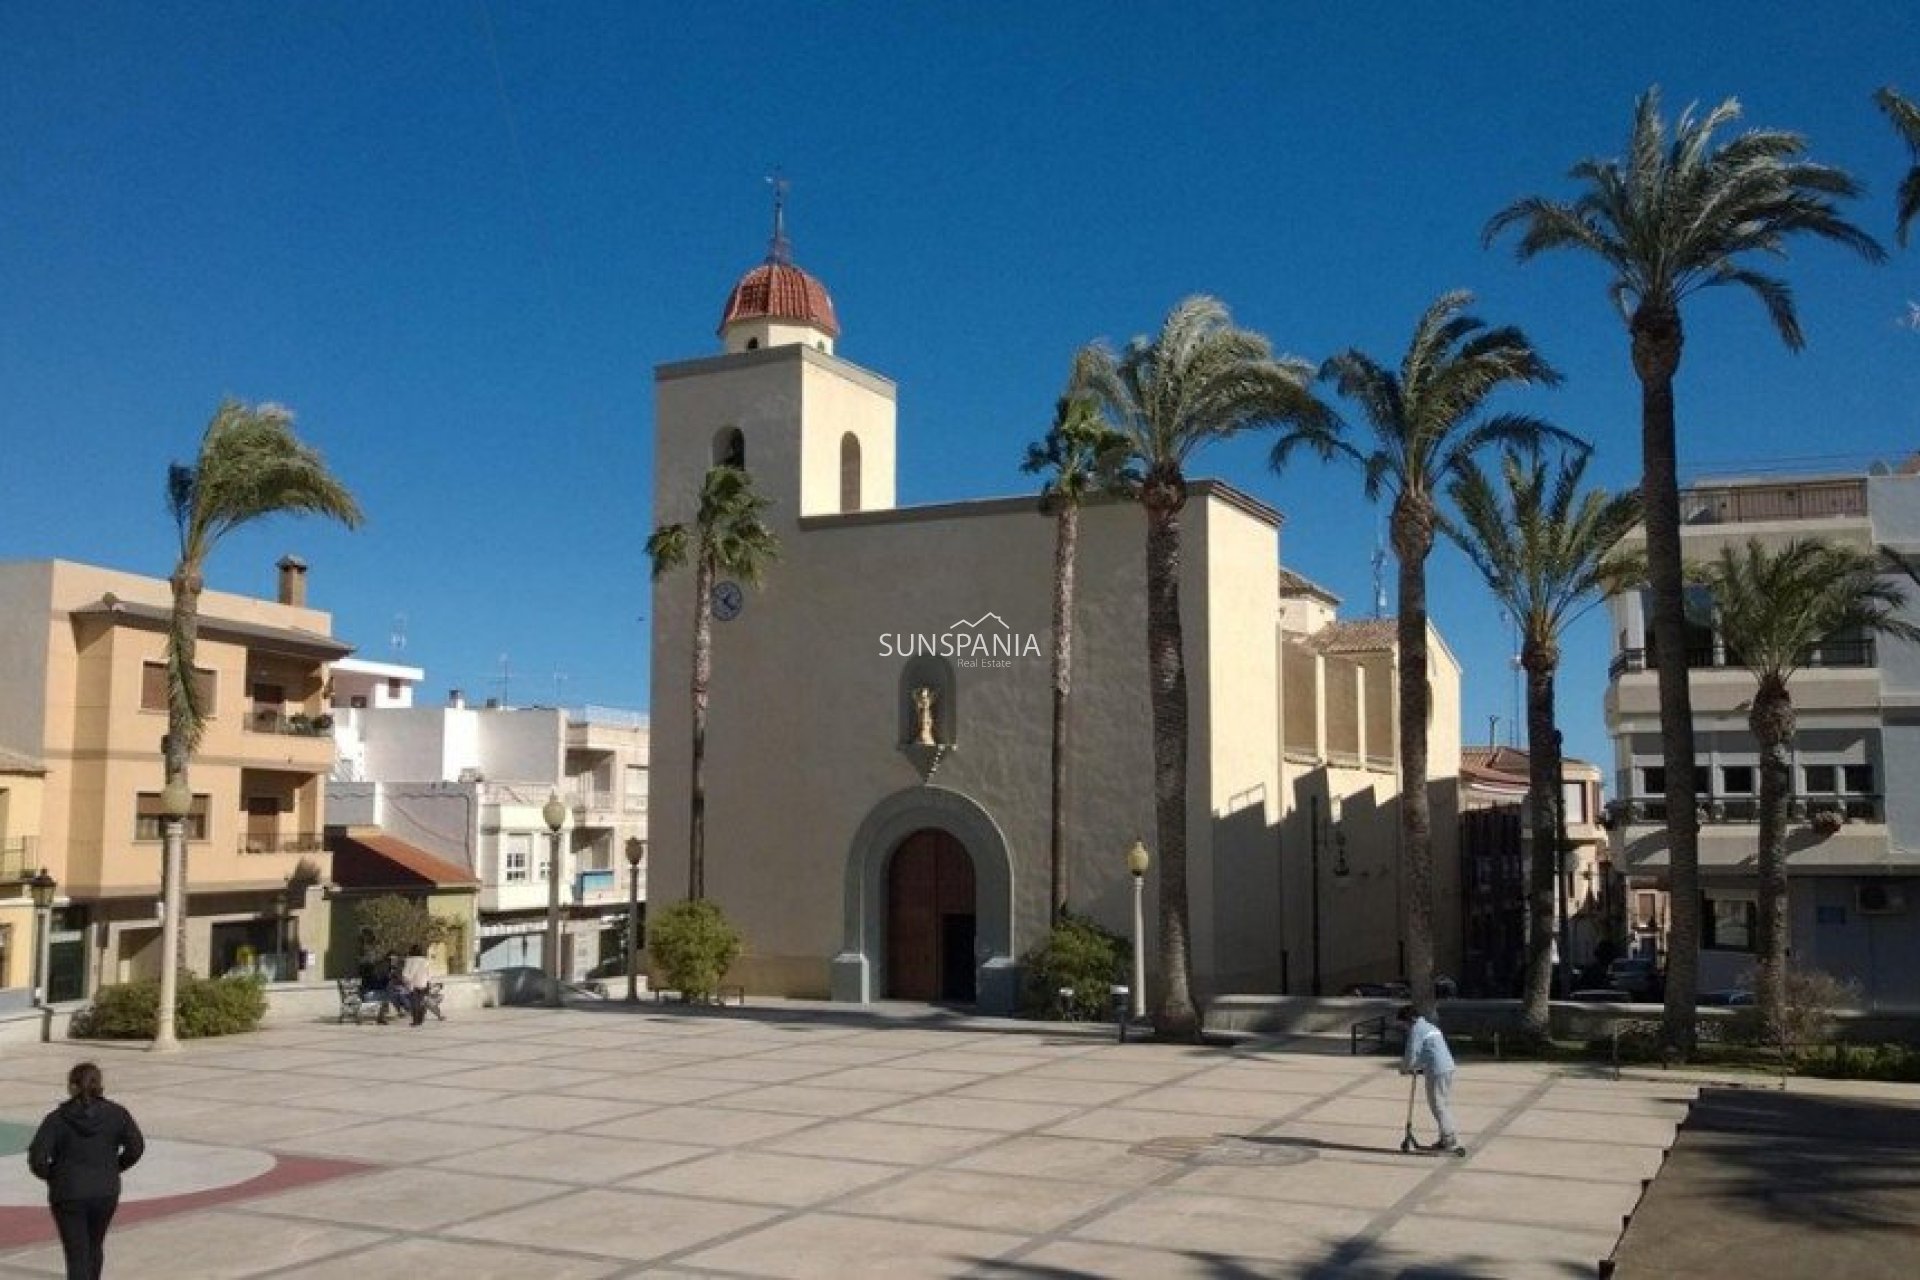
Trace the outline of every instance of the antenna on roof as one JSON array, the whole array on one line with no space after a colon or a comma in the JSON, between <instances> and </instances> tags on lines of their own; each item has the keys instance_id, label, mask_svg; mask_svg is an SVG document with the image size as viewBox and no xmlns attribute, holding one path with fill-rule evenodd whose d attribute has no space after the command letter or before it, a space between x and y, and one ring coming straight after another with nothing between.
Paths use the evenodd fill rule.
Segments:
<instances>
[{"instance_id":1,"label":"antenna on roof","mask_svg":"<svg viewBox=\"0 0 1920 1280\"><path fill-rule=\"evenodd\" d=\"M507 653L502 653L499 658L499 674L491 681L499 686L498 704L503 707L508 704L508 692L511 676L509 657Z\"/></svg>"},{"instance_id":2,"label":"antenna on roof","mask_svg":"<svg viewBox=\"0 0 1920 1280\"><path fill-rule=\"evenodd\" d=\"M774 197L773 212L773 229L767 257L768 262L791 266L791 247L784 228L784 204L790 184L778 167L766 180L772 188Z\"/></svg>"}]
</instances>

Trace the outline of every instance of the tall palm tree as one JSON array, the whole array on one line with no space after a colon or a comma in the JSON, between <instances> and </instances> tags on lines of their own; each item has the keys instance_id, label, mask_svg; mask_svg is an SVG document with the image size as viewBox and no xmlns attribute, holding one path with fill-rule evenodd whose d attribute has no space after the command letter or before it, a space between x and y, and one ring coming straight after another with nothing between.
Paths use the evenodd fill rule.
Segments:
<instances>
[{"instance_id":1,"label":"tall palm tree","mask_svg":"<svg viewBox=\"0 0 1920 1280\"><path fill-rule=\"evenodd\" d=\"M1047 476L1042 489L1042 510L1054 518L1056 529L1053 581L1053 667L1051 768L1050 881L1049 898L1051 923L1057 926L1065 913L1069 888L1066 849L1067 770L1074 620L1075 570L1080 507L1088 497L1111 487L1124 463L1128 440L1101 419L1097 406L1088 398L1063 397L1058 403L1054 422L1045 439L1029 445L1023 471Z\"/></svg>"},{"instance_id":2,"label":"tall palm tree","mask_svg":"<svg viewBox=\"0 0 1920 1280\"><path fill-rule=\"evenodd\" d=\"M168 730L164 754L165 778L187 782L191 757L200 744L207 714L202 686L194 679L199 613L206 561L222 538L235 529L275 514L315 514L355 528L363 516L353 496L326 466L319 453L300 441L293 431L293 413L278 404L249 405L230 399L222 402L205 430L195 462L170 464L167 481L168 506L179 536L178 559L169 581L172 601L167 648ZM187 853L180 841L178 879L163 878L163 883L179 883L182 902L165 904L168 911L184 917ZM176 938L183 968L187 930L179 929Z\"/></svg>"},{"instance_id":3,"label":"tall palm tree","mask_svg":"<svg viewBox=\"0 0 1920 1280\"><path fill-rule=\"evenodd\" d=\"M1516 327L1491 328L1465 311L1473 299L1467 292L1442 294L1423 314L1397 371L1352 348L1328 359L1320 375L1359 406L1375 439L1365 448L1352 444L1338 423L1312 423L1285 433L1273 449L1272 465L1281 469L1294 452L1305 447L1325 458L1341 453L1361 463L1369 500L1391 495L1390 535L1398 563L1396 639L1400 695L1399 718L1400 801L1404 929L1408 975L1415 1005L1429 1013L1434 1005L1433 874L1428 776L1430 692L1426 566L1440 524L1439 497L1480 449L1500 444L1532 446L1544 439L1572 439L1543 421L1517 413L1480 417L1488 398L1509 384L1555 384L1559 377Z\"/></svg>"},{"instance_id":4,"label":"tall palm tree","mask_svg":"<svg viewBox=\"0 0 1920 1280\"><path fill-rule=\"evenodd\" d=\"M1789 797L1792 790L1790 752L1797 721L1788 682L1823 641L1875 633L1920 641L1920 629L1896 615L1907 599L1903 590L1881 574L1892 568L1884 557L1860 549L1816 540L1797 540L1772 550L1753 538L1742 548L1726 547L1702 573L1712 592L1716 626L1730 654L1757 679L1757 689L1747 716L1759 755L1758 950L1756 1001L1765 1026L1774 1026L1785 1005L1785 976L1789 929L1785 831Z\"/></svg>"},{"instance_id":5,"label":"tall palm tree","mask_svg":"<svg viewBox=\"0 0 1920 1280\"><path fill-rule=\"evenodd\" d=\"M1602 489L1580 490L1590 455L1583 451L1564 456L1550 477L1547 461L1508 450L1501 459L1502 490L1475 463L1467 462L1449 490L1459 517L1446 531L1468 554L1503 607L1520 622L1522 666L1526 673L1532 847L1528 897L1529 933L1522 1007L1523 1030L1538 1041L1549 1034L1555 897L1564 874L1560 844L1561 762L1555 704L1561 637L1566 627L1612 592L1643 573L1641 557L1618 550L1618 543L1641 521L1638 492L1613 495Z\"/></svg>"},{"instance_id":6,"label":"tall palm tree","mask_svg":"<svg viewBox=\"0 0 1920 1280\"><path fill-rule=\"evenodd\" d=\"M1660 697L1671 896L1669 957L1663 1037L1670 1048L1689 1053L1694 1043L1700 916L1693 726L1688 685L1673 386L1684 344L1680 304L1700 289L1735 285L1756 295L1790 351L1804 345L1790 289L1782 279L1746 265L1755 254L1783 255L1789 237L1804 234L1841 243L1873 261L1884 255L1874 240L1839 216L1836 201L1859 191L1853 180L1841 170L1805 161L1805 140L1790 131L1753 130L1716 144L1715 131L1739 119L1739 104L1730 98L1702 117L1683 111L1669 136L1655 89L1639 97L1625 159L1584 159L1569 174L1583 188L1571 203L1526 197L1492 217L1484 234L1489 243L1511 227L1521 231L1516 253L1523 261L1548 250L1577 249L1600 259L1612 275L1609 294L1626 321L1642 402L1643 493L1651 600L1651 641Z\"/></svg>"},{"instance_id":7,"label":"tall palm tree","mask_svg":"<svg viewBox=\"0 0 1920 1280\"><path fill-rule=\"evenodd\" d=\"M1194 1040L1200 1027L1192 995L1187 871L1188 697L1180 607L1181 515L1187 496L1186 463L1207 444L1256 427L1325 425L1331 415L1311 391L1311 365L1289 357L1277 357L1263 336L1234 326L1225 305L1208 296L1186 298L1168 314L1156 338L1137 337L1118 355L1097 343L1076 356L1072 393L1095 398L1114 428L1126 437L1130 481L1124 491L1144 507L1146 518L1147 651L1153 724L1161 986L1153 1014L1157 1036Z\"/></svg>"},{"instance_id":8,"label":"tall palm tree","mask_svg":"<svg viewBox=\"0 0 1920 1280\"><path fill-rule=\"evenodd\" d=\"M779 542L761 516L772 501L756 492L747 471L722 463L705 472L694 524L676 523L658 526L645 544L655 581L693 560L696 599L691 690L692 716L691 793L688 898L699 899L705 895L705 752L712 659L713 591L722 574L756 586L779 553Z\"/></svg>"},{"instance_id":9,"label":"tall palm tree","mask_svg":"<svg viewBox=\"0 0 1920 1280\"><path fill-rule=\"evenodd\" d=\"M1876 101L1907 145L1914 162L1902 180L1897 195L1896 239L1904 247L1913 218L1920 215L1920 107L1889 86L1878 90L1875 95Z\"/></svg>"}]
</instances>

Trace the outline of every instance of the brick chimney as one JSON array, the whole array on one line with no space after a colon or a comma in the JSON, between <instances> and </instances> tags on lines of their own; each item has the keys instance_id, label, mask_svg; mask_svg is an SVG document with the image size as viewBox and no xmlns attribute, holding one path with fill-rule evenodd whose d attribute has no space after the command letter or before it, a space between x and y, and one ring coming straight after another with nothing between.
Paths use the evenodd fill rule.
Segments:
<instances>
[{"instance_id":1,"label":"brick chimney","mask_svg":"<svg viewBox=\"0 0 1920 1280\"><path fill-rule=\"evenodd\" d=\"M306 578L308 566L304 560L289 553L276 563L279 571L277 600L280 604L296 607L306 607Z\"/></svg>"}]
</instances>

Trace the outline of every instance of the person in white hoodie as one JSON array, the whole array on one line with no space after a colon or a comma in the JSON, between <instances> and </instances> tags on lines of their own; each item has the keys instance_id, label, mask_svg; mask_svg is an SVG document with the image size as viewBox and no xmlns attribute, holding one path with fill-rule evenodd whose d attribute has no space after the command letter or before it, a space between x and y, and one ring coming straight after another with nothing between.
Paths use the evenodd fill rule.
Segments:
<instances>
[{"instance_id":1,"label":"person in white hoodie","mask_svg":"<svg viewBox=\"0 0 1920 1280\"><path fill-rule=\"evenodd\" d=\"M1449 1100L1457 1066L1444 1035L1439 1028L1410 1005L1399 1010L1398 1020L1407 1026L1402 1074L1424 1074L1428 1103L1439 1129L1439 1138L1431 1150L1457 1150L1460 1146Z\"/></svg>"},{"instance_id":2,"label":"person in white hoodie","mask_svg":"<svg viewBox=\"0 0 1920 1280\"><path fill-rule=\"evenodd\" d=\"M431 970L423 947L417 944L412 946L402 968L402 977L407 993L412 1026L417 1028L423 1023L427 1010Z\"/></svg>"}]
</instances>

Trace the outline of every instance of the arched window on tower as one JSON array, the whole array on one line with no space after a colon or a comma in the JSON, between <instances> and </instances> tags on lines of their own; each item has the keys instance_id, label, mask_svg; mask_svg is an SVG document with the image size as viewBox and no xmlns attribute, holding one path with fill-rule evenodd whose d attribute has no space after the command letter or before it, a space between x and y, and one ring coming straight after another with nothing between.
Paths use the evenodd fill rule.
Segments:
<instances>
[{"instance_id":1,"label":"arched window on tower","mask_svg":"<svg viewBox=\"0 0 1920 1280\"><path fill-rule=\"evenodd\" d=\"M842 437L840 444L840 511L845 514L861 510L861 450L859 440L853 432L846 432Z\"/></svg>"},{"instance_id":2,"label":"arched window on tower","mask_svg":"<svg viewBox=\"0 0 1920 1280\"><path fill-rule=\"evenodd\" d=\"M712 451L712 464L729 466L742 470L746 470L746 453L743 434L737 427L724 427L715 434Z\"/></svg>"}]
</instances>

